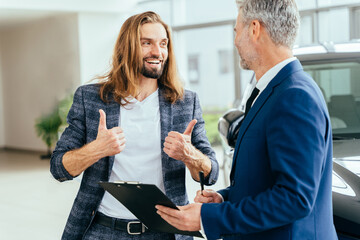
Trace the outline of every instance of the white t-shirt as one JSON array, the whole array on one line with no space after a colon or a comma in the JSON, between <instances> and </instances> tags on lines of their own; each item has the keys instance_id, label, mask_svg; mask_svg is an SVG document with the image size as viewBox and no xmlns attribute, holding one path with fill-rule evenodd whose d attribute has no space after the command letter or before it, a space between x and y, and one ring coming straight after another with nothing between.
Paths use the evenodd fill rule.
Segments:
<instances>
[{"instance_id":1,"label":"white t-shirt","mask_svg":"<svg viewBox=\"0 0 360 240\"><path fill-rule=\"evenodd\" d=\"M120 115L119 124L124 132L126 141L124 150L115 156L114 164L112 170L109 181L137 181L142 183L155 184L165 193L162 171L161 154L161 139L160 116L158 90L157 90L141 102L134 98L129 98L130 104L120 107ZM123 219L136 219L136 217L129 211L117 200L106 191L98 210L108 216Z\"/></svg>"}]
</instances>

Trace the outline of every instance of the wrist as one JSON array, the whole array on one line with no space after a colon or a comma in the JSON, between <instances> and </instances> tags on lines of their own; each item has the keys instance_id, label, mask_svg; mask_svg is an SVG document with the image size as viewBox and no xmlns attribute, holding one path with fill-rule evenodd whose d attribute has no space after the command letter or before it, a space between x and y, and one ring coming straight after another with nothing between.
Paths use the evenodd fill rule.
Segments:
<instances>
[{"instance_id":1,"label":"wrist","mask_svg":"<svg viewBox=\"0 0 360 240\"><path fill-rule=\"evenodd\" d=\"M87 148L88 158L93 160L95 162L102 158L106 157L106 155L104 151L101 151L100 147L99 146L98 140L97 139L87 144Z\"/></svg>"}]
</instances>

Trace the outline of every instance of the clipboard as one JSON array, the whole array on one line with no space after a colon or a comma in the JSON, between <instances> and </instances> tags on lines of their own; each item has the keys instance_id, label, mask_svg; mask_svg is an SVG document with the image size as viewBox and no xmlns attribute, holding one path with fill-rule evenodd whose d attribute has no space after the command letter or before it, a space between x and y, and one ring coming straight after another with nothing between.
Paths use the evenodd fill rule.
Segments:
<instances>
[{"instance_id":1,"label":"clipboard","mask_svg":"<svg viewBox=\"0 0 360 240\"><path fill-rule=\"evenodd\" d=\"M156 213L155 205L161 205L175 209L178 209L176 205L154 184L144 184L137 182L99 182L100 185L121 203L145 225L149 229L153 231L170 233L177 234L188 235L203 238L202 234L198 231L183 231L176 228L169 224Z\"/></svg>"}]
</instances>

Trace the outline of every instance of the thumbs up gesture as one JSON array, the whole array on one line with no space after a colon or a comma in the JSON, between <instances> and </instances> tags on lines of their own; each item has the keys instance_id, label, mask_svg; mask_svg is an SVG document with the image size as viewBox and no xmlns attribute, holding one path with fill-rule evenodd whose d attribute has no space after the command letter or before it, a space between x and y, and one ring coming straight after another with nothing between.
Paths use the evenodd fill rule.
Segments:
<instances>
[{"instance_id":1,"label":"thumbs up gesture","mask_svg":"<svg viewBox=\"0 0 360 240\"><path fill-rule=\"evenodd\" d=\"M107 129L106 122L106 116L105 112L101 109L99 110L100 116L98 130L98 132L96 140L95 140L97 144L97 150L103 157L116 155L117 154L124 150L125 146L125 137L123 131L121 127L115 127L111 129Z\"/></svg>"},{"instance_id":2,"label":"thumbs up gesture","mask_svg":"<svg viewBox=\"0 0 360 240\"><path fill-rule=\"evenodd\" d=\"M188 124L188 125L186 129L182 134L178 132L173 131L169 132L167 137L165 138L164 147L164 151L168 156L177 160L183 161L185 163L189 163L187 162L191 160L191 157L195 151L195 147L191 144L191 135L194 127L198 120L194 119Z\"/></svg>"}]
</instances>

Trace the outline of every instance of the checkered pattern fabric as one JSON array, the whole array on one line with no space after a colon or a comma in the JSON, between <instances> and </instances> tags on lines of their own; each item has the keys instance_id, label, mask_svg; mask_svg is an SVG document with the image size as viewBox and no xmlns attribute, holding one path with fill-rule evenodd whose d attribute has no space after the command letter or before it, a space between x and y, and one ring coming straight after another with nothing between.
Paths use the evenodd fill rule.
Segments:
<instances>
[{"instance_id":1,"label":"checkered pattern fabric","mask_svg":"<svg viewBox=\"0 0 360 240\"><path fill-rule=\"evenodd\" d=\"M88 143L96 139L99 120L99 109L103 109L106 113L107 127L112 128L118 125L120 113L120 105L114 101L105 104L99 97L99 84L91 84L79 87L75 92L73 104L69 112L67 120L69 125L65 130L57 144L52 156L50 170L55 179L59 181L73 180L73 178L66 170L62 163L62 156L68 151L79 148ZM210 158L212 165L212 170L209 176L205 179L207 185L213 184L217 181L219 167L215 158L215 154L211 147L205 134L204 121L202 117L202 112L197 94L186 90L183 99L178 101L174 104L169 103L164 97L164 89L159 85L159 96L161 127L161 145L163 149L164 139L170 131L184 132L189 122L193 119L197 119L197 123L194 128L192 135L192 142L195 147ZM105 191L98 185L98 181L108 181L112 168L114 160L114 156L108 156L100 160L84 171L82 181L67 222L62 238L64 240L68 240L82 239L84 234L88 229L101 201ZM188 203L188 199L185 187L185 166L182 162L169 158L162 150L162 166L166 195L177 205L184 205ZM189 239L188 236L176 235L176 239Z\"/></svg>"}]
</instances>

